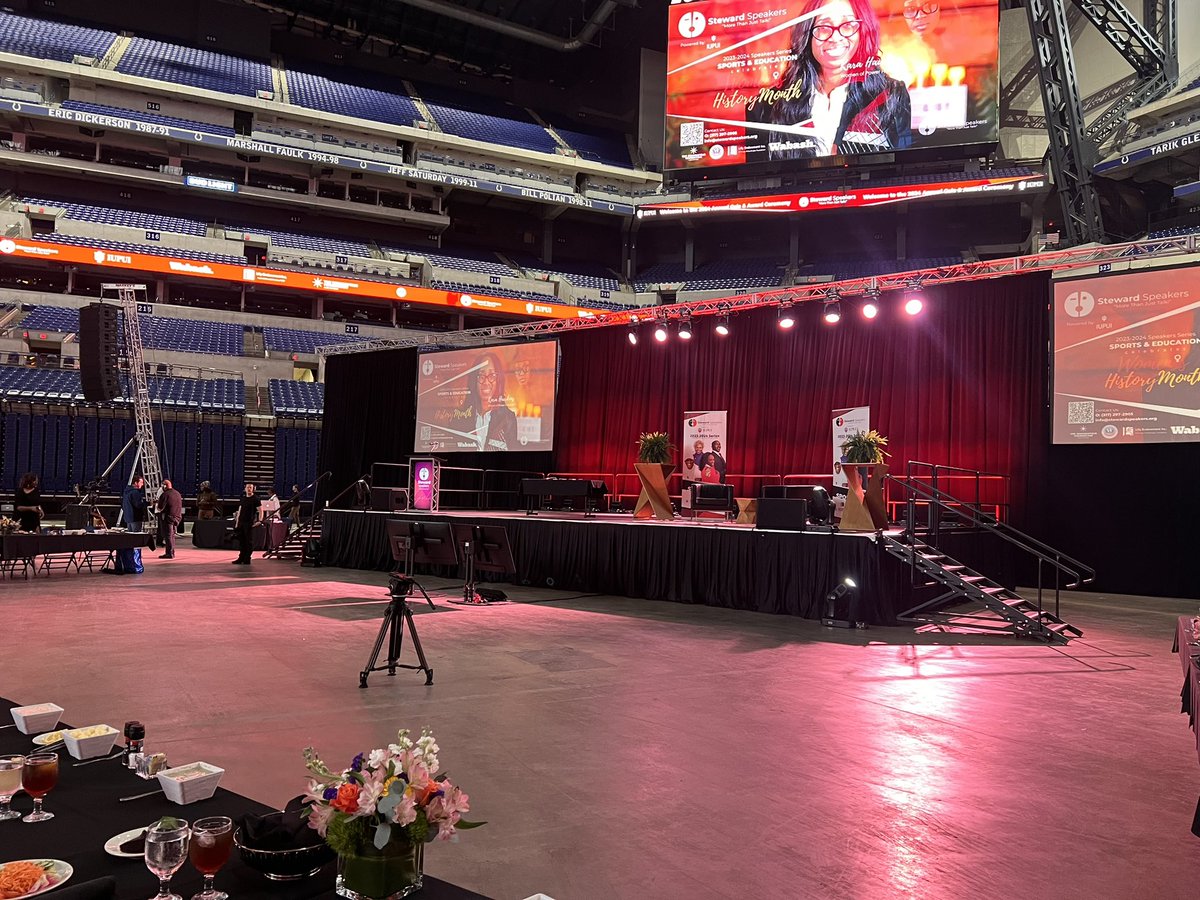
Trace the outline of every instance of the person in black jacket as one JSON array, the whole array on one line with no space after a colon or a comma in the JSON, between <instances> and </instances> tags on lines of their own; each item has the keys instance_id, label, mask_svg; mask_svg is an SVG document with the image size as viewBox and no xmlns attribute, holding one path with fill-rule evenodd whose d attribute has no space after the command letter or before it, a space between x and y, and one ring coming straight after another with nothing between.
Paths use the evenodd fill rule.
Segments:
<instances>
[{"instance_id":1,"label":"person in black jacket","mask_svg":"<svg viewBox=\"0 0 1200 900\"><path fill-rule=\"evenodd\" d=\"M237 537L239 549L239 556L232 564L250 565L253 546L253 530L262 517L262 499L255 495L255 485L247 483L235 514L234 526Z\"/></svg>"},{"instance_id":2,"label":"person in black jacket","mask_svg":"<svg viewBox=\"0 0 1200 900\"><path fill-rule=\"evenodd\" d=\"M758 130L765 143L765 148L747 156L780 160L893 151L912 145L911 104L906 85L884 74L880 67L880 23L868 0L809 0L802 12L805 17L792 28L790 61L777 86L762 89L746 106L747 130ZM784 127L780 129L753 129L753 122Z\"/></svg>"},{"instance_id":3,"label":"person in black jacket","mask_svg":"<svg viewBox=\"0 0 1200 900\"><path fill-rule=\"evenodd\" d=\"M21 478L19 486L14 498L14 508L17 518L19 529L24 532L38 532L43 515L38 476L34 473L27 473Z\"/></svg>"},{"instance_id":4,"label":"person in black jacket","mask_svg":"<svg viewBox=\"0 0 1200 900\"><path fill-rule=\"evenodd\" d=\"M505 379L499 358L493 353L485 353L468 377L468 401L475 420L475 438L479 450L486 451L518 450L516 414L506 406Z\"/></svg>"},{"instance_id":5,"label":"person in black jacket","mask_svg":"<svg viewBox=\"0 0 1200 900\"><path fill-rule=\"evenodd\" d=\"M173 483L168 479L164 479L162 483L163 489L157 501L156 508L159 513L165 552L159 558L170 559L175 559L176 533L182 519L183 509L182 498L179 492L173 488Z\"/></svg>"}]
</instances>

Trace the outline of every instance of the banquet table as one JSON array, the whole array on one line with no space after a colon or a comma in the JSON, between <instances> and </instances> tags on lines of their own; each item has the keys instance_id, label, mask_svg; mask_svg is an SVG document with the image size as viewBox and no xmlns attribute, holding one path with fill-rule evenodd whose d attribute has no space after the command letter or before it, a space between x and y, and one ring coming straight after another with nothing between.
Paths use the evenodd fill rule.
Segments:
<instances>
[{"instance_id":1,"label":"banquet table","mask_svg":"<svg viewBox=\"0 0 1200 900\"><path fill-rule=\"evenodd\" d=\"M1196 737L1198 758L1200 755L1200 730L1197 726L1197 715L1200 710L1200 640L1194 635L1191 615L1178 617L1174 644L1173 648L1179 655L1184 677L1181 693L1181 711L1189 715L1190 723Z\"/></svg>"},{"instance_id":2,"label":"banquet table","mask_svg":"<svg viewBox=\"0 0 1200 900\"><path fill-rule=\"evenodd\" d=\"M68 885L111 875L116 881L119 900L143 900L156 894L157 881L140 858L119 858L108 855L103 848L108 839L123 832L148 825L167 814L193 821L205 816L224 815L236 820L245 815L271 812L271 808L220 787L211 799L180 806L159 795L121 803L118 799L148 792L157 786L157 780L146 781L121 766L120 756L78 767L65 749L59 751L60 780L44 799L44 809L55 814L55 819L32 824L14 820L0 822L0 862L42 858L63 860L75 868ZM281 900L334 897L335 862L328 865L317 875L306 880L282 883L272 882L242 862L236 849L216 879L216 885L233 899L274 898ZM415 896L424 900L486 900L485 896L426 875L423 889ZM188 862L172 877L172 890L186 899L199 891L202 878ZM35 750L30 738L13 728L0 730L0 754L28 754ZM32 810L32 798L20 792L11 805L23 814ZM20 704L0 699L0 715L9 720L7 710ZM176 765L188 760L171 760Z\"/></svg>"},{"instance_id":3,"label":"banquet table","mask_svg":"<svg viewBox=\"0 0 1200 900\"><path fill-rule=\"evenodd\" d=\"M85 565L90 571L97 571L116 550L140 548L148 546L149 534L120 531L101 531L82 534L27 534L23 533L0 535L0 572L6 571L15 578L18 565L26 578L31 570L34 575L52 573L57 566L68 572L73 567L80 572Z\"/></svg>"}]
</instances>

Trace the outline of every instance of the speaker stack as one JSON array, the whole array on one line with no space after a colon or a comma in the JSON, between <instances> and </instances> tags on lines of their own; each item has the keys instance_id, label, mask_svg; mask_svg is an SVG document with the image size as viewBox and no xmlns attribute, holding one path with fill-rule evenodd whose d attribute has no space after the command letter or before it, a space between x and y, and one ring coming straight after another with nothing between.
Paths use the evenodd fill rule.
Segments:
<instances>
[{"instance_id":1,"label":"speaker stack","mask_svg":"<svg viewBox=\"0 0 1200 900\"><path fill-rule=\"evenodd\" d=\"M120 354L120 337L117 306L93 302L80 310L79 342L80 346L80 373L84 398L91 402L110 402L122 394L118 373L118 361Z\"/></svg>"}]
</instances>

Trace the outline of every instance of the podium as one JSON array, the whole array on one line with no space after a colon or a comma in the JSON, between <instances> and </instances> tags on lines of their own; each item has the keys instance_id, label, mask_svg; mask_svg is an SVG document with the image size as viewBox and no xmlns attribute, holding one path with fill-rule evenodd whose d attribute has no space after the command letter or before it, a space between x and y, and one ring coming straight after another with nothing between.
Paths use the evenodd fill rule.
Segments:
<instances>
[{"instance_id":1,"label":"podium","mask_svg":"<svg viewBox=\"0 0 1200 900\"><path fill-rule=\"evenodd\" d=\"M847 475L848 487L847 499L839 524L839 530L846 532L874 532L885 528L887 524L886 505L883 496L883 484L890 467L885 463L843 463L843 470ZM867 469L868 483L864 486L859 469Z\"/></svg>"},{"instance_id":2,"label":"podium","mask_svg":"<svg viewBox=\"0 0 1200 900\"><path fill-rule=\"evenodd\" d=\"M440 480L440 460L436 458L412 458L409 463L412 482L412 489L410 497L412 509L429 512L439 512Z\"/></svg>"},{"instance_id":3,"label":"podium","mask_svg":"<svg viewBox=\"0 0 1200 900\"><path fill-rule=\"evenodd\" d=\"M634 511L634 519L646 519L654 517L660 520L669 521L673 520L674 514L667 488L666 478L673 470L673 466L668 464L644 463L636 463L635 467L641 486L641 490Z\"/></svg>"}]
</instances>

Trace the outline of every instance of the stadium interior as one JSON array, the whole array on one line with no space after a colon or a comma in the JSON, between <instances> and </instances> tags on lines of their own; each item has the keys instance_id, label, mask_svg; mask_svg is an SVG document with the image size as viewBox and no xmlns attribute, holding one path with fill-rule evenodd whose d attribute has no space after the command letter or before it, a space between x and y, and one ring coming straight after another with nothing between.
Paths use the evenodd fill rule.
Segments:
<instances>
[{"instance_id":1,"label":"stadium interior","mask_svg":"<svg viewBox=\"0 0 1200 900\"><path fill-rule=\"evenodd\" d=\"M1179 0L1125 1L1139 23L1164 4L1179 11L1176 53L1162 83L1140 94L1142 73L1068 0L1001 0L997 137L987 145L767 164L743 170L674 170L663 165L668 3L631 0L297 0L180 0L176 3L7 0L0 12L0 481L6 501L24 473L38 472L48 516L61 520L87 484L109 470L99 501L115 507L135 460L121 452L135 436L133 371L122 371L119 395L104 403L88 401L81 377L80 312L115 283L145 285L138 307L146 380L163 467L191 516L204 481L223 498L236 498L247 481L282 497L321 478L326 359L341 349L409 339L435 349L441 336L533 323L632 314L631 323L656 322L656 309L785 289L831 289L850 280L925 278L960 267L1074 247L1200 235L1200 20ZM1076 173L1065 173L1030 32L1031 8L1067 8L1083 127L1105 126L1085 175L1103 232L1081 232ZM677 883L647 887L646 897L735 896L733 888L683 890ZM562 897L636 896L635 887L614 876L614 894L571 882ZM616 472L615 499L634 504L642 485L631 471ZM791 197L793 212L746 211L762 199ZM754 896L835 896L841 889L830 875L825 893L747 892ZM472 862L471 884L488 885L485 864ZM900 298L868 289L866 299L899 306Z\"/></svg>"}]
</instances>

